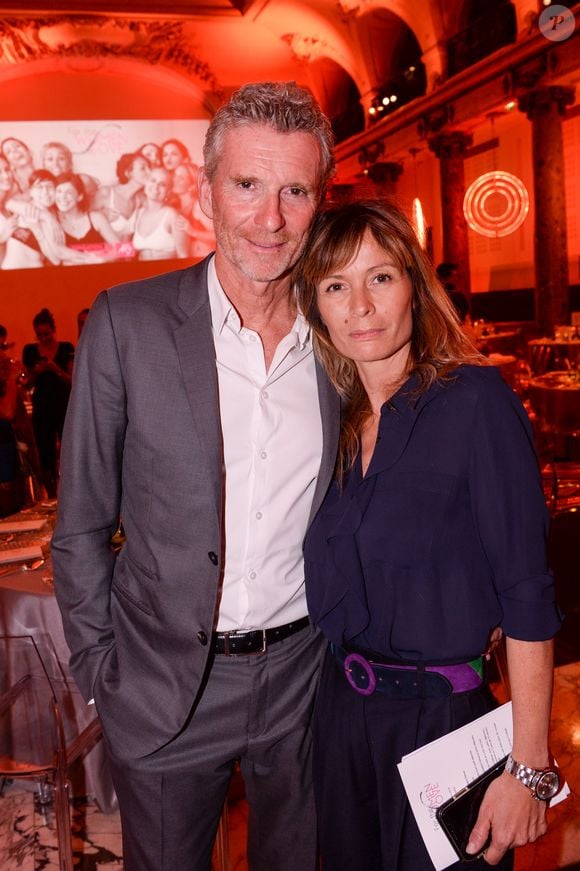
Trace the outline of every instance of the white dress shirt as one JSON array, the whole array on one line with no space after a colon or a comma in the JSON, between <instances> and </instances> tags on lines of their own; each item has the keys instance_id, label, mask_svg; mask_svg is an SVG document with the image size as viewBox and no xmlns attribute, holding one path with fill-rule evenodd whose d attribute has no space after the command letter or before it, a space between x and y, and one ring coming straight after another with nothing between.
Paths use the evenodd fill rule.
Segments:
<instances>
[{"instance_id":1,"label":"white dress shirt","mask_svg":"<svg viewBox=\"0 0 580 871\"><path fill-rule=\"evenodd\" d=\"M218 374L220 411L224 451L225 515L225 561L217 627L219 631L275 627L302 617L307 613L302 548L322 454L322 430L314 358L309 328L300 312L291 330L279 344L267 372L260 335L242 325L238 314L221 287L212 258L208 270L208 287Z\"/></svg>"}]
</instances>

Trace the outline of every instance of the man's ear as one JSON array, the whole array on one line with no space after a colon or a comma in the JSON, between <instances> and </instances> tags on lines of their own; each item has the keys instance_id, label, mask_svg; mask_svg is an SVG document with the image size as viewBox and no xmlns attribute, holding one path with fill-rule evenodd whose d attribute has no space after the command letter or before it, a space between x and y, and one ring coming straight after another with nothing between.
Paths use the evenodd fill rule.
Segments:
<instances>
[{"instance_id":1,"label":"man's ear","mask_svg":"<svg viewBox=\"0 0 580 871\"><path fill-rule=\"evenodd\" d=\"M198 178L199 203L202 211L206 217L213 219L213 210L211 184L210 183L205 172L205 168L201 167L199 171Z\"/></svg>"}]
</instances>

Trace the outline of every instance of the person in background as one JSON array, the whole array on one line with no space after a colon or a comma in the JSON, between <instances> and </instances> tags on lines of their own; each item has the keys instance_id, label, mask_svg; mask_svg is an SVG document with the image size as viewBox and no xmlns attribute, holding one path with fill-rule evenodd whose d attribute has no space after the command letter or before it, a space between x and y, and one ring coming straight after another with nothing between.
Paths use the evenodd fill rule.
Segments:
<instances>
[{"instance_id":1,"label":"person in background","mask_svg":"<svg viewBox=\"0 0 580 871\"><path fill-rule=\"evenodd\" d=\"M24 494L19 473L20 469L17 442L14 427L18 401L18 370L8 352L7 331L4 326L0 324L0 517L4 517L14 513L21 509L24 503Z\"/></svg>"},{"instance_id":2,"label":"person in background","mask_svg":"<svg viewBox=\"0 0 580 871\"><path fill-rule=\"evenodd\" d=\"M14 513L22 508L25 503L46 495L42 490L40 467L36 446L29 416L26 409L21 381L21 368L11 354L14 344L8 341L7 328L0 324L0 513L4 516Z\"/></svg>"},{"instance_id":3,"label":"person in background","mask_svg":"<svg viewBox=\"0 0 580 871\"><path fill-rule=\"evenodd\" d=\"M436 266L436 273L443 287L447 293L453 305L461 324L469 326L470 322L470 306L466 295L457 287L458 268L458 264L451 262L442 262Z\"/></svg>"},{"instance_id":4,"label":"person in background","mask_svg":"<svg viewBox=\"0 0 580 871\"><path fill-rule=\"evenodd\" d=\"M40 155L42 168L47 169L56 177L65 173L74 173L73 155L70 149L64 143L56 141L51 141L42 146ZM91 202L99 187L99 181L94 177L85 173L77 173L82 181L85 191L87 199Z\"/></svg>"},{"instance_id":5,"label":"person in background","mask_svg":"<svg viewBox=\"0 0 580 871\"><path fill-rule=\"evenodd\" d=\"M97 210L89 208L89 202L82 179L78 175L69 172L59 175L55 182L55 201L59 223L64 233L64 240L67 248L74 252L82 252L93 257L95 262L101 262L114 256L119 237L104 214Z\"/></svg>"},{"instance_id":6,"label":"person in background","mask_svg":"<svg viewBox=\"0 0 580 871\"><path fill-rule=\"evenodd\" d=\"M186 227L187 221L168 201L172 190L171 173L163 167L158 167L151 170L144 186L145 203L137 210L135 229L132 241L138 259L145 260L180 258L187 257L189 253L188 238Z\"/></svg>"},{"instance_id":7,"label":"person in background","mask_svg":"<svg viewBox=\"0 0 580 871\"><path fill-rule=\"evenodd\" d=\"M78 312L77 317L77 322L78 338L79 338L86 322L86 320L90 310L89 308L84 308Z\"/></svg>"},{"instance_id":8,"label":"person in background","mask_svg":"<svg viewBox=\"0 0 580 871\"><path fill-rule=\"evenodd\" d=\"M59 264L61 257L61 246L65 243L59 229L54 210L55 186L54 176L46 170L34 170L29 179L29 188L25 193L12 195L6 202L6 208L14 217L14 225L12 231L5 244L5 254L1 265L1 269L39 268L48 264Z\"/></svg>"},{"instance_id":9,"label":"person in background","mask_svg":"<svg viewBox=\"0 0 580 871\"><path fill-rule=\"evenodd\" d=\"M30 187L26 193L12 196L6 203L6 208L17 216L17 228L6 242L6 253L1 265L1 269L30 268L38 268L47 264L58 265L62 263L71 264L81 264L95 262L94 255L79 249L67 246L65 234L57 217L56 203L56 178L47 170L41 169L34 172L30 178Z\"/></svg>"},{"instance_id":10,"label":"person in background","mask_svg":"<svg viewBox=\"0 0 580 871\"><path fill-rule=\"evenodd\" d=\"M314 777L323 871L415 871L432 867L396 768L403 755L475 719L496 706L485 679L483 656L499 626L505 635L513 709L514 741L506 771L488 787L468 844L473 869L513 868L513 847L533 841L546 830L546 802L560 788L547 745L552 685L552 638L561 624L546 558L547 514L530 424L518 398L464 334L409 221L397 207L378 200L329 208L318 217L298 270L298 302L314 333L316 350L344 403L336 478L305 538L305 571L309 614L330 642L321 679L314 726ZM518 780L533 771L543 778L535 789Z\"/></svg>"},{"instance_id":11,"label":"person in background","mask_svg":"<svg viewBox=\"0 0 580 871\"><path fill-rule=\"evenodd\" d=\"M57 490L59 449L70 390L72 369L74 357L74 346L69 342L57 341L54 317L48 309L44 308L32 319L37 342L24 345L22 361L27 375L27 386L32 392L32 423L41 466L43 483L49 498L55 498Z\"/></svg>"},{"instance_id":12,"label":"person in background","mask_svg":"<svg viewBox=\"0 0 580 871\"><path fill-rule=\"evenodd\" d=\"M174 139L169 139L162 143L161 150L161 162L163 167L172 174L178 166L184 163L191 163L189 152L186 146L180 140Z\"/></svg>"},{"instance_id":13,"label":"person in background","mask_svg":"<svg viewBox=\"0 0 580 871\"><path fill-rule=\"evenodd\" d=\"M51 172L55 177L63 173L73 171L73 161L72 152L64 143L53 141L43 144L40 154L41 167Z\"/></svg>"},{"instance_id":14,"label":"person in background","mask_svg":"<svg viewBox=\"0 0 580 871\"><path fill-rule=\"evenodd\" d=\"M138 153L145 157L148 161L151 168L162 165L162 154L161 147L155 143L146 143L138 149Z\"/></svg>"},{"instance_id":15,"label":"person in background","mask_svg":"<svg viewBox=\"0 0 580 871\"><path fill-rule=\"evenodd\" d=\"M198 181L199 167L193 164L184 163L177 166L172 176L172 189L175 199L175 206L186 220L185 229L189 239L189 256L194 257L206 256L213 248L215 241L212 223L203 213L200 207L197 186Z\"/></svg>"},{"instance_id":16,"label":"person in background","mask_svg":"<svg viewBox=\"0 0 580 871\"><path fill-rule=\"evenodd\" d=\"M7 159L12 171L14 182L18 191L22 193L28 190L31 175L35 170L33 154L27 145L22 141L16 138L10 137L6 137L0 144L0 153Z\"/></svg>"},{"instance_id":17,"label":"person in background","mask_svg":"<svg viewBox=\"0 0 580 871\"><path fill-rule=\"evenodd\" d=\"M321 654L321 640L307 618L301 546L310 514L321 501L335 465L340 401L314 360L308 331L296 306L291 275L333 168L331 127L309 92L292 82L244 85L216 114L207 130L200 193L203 209L215 221L217 252L196 266L102 292L93 304L79 346L64 437L57 523L52 546L55 588L71 653L71 668L86 700L94 698L103 729L121 811L124 871L209 870L219 818L235 763L239 760L249 805L248 854L251 871L315 871L317 864L311 769L311 718ZM127 540L116 558L110 545L122 517Z\"/></svg>"},{"instance_id":18,"label":"person in background","mask_svg":"<svg viewBox=\"0 0 580 871\"><path fill-rule=\"evenodd\" d=\"M110 186L103 186L99 189L92 202L93 209L101 211L105 216L113 230L122 241L127 241L131 239L134 232L137 207L144 202L143 188L151 170L151 165L146 157L139 153L131 153L121 154L116 166L118 183Z\"/></svg>"},{"instance_id":19,"label":"person in background","mask_svg":"<svg viewBox=\"0 0 580 871\"><path fill-rule=\"evenodd\" d=\"M6 252L6 244L18 226L18 219L16 215L7 208L6 204L13 194L14 190L13 174L7 159L0 155L0 269Z\"/></svg>"}]
</instances>

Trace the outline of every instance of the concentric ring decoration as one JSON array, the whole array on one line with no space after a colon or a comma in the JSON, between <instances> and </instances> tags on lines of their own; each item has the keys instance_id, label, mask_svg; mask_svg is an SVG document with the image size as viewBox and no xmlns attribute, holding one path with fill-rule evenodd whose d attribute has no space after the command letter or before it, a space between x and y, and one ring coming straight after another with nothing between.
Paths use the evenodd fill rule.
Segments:
<instances>
[{"instance_id":1,"label":"concentric ring decoration","mask_svg":"<svg viewBox=\"0 0 580 871\"><path fill-rule=\"evenodd\" d=\"M521 226L529 211L529 197L526 187L516 175L502 171L492 171L479 176L469 187L465 194L463 206L464 215L469 226L474 232L487 237L494 238L509 235Z\"/></svg>"}]
</instances>

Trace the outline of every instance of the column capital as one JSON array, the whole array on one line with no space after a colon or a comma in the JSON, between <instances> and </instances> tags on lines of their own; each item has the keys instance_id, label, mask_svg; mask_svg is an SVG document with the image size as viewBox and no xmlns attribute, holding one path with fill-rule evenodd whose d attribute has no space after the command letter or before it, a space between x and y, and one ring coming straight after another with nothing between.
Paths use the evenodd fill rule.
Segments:
<instances>
[{"instance_id":1,"label":"column capital","mask_svg":"<svg viewBox=\"0 0 580 871\"><path fill-rule=\"evenodd\" d=\"M403 171L403 164L396 162L389 162L379 161L368 167L368 176L371 181L376 184L395 184L398 180Z\"/></svg>"},{"instance_id":2,"label":"column capital","mask_svg":"<svg viewBox=\"0 0 580 871\"><path fill-rule=\"evenodd\" d=\"M518 106L519 110L525 113L530 120L550 113L554 104L559 114L563 115L567 106L573 105L575 97L575 89L572 87L558 86L548 86L546 87L540 87L523 94L518 99Z\"/></svg>"},{"instance_id":3,"label":"column capital","mask_svg":"<svg viewBox=\"0 0 580 871\"><path fill-rule=\"evenodd\" d=\"M433 151L438 158L443 158L464 157L466 149L471 146L473 139L472 135L459 130L444 133L429 138L428 143L430 150Z\"/></svg>"}]
</instances>

